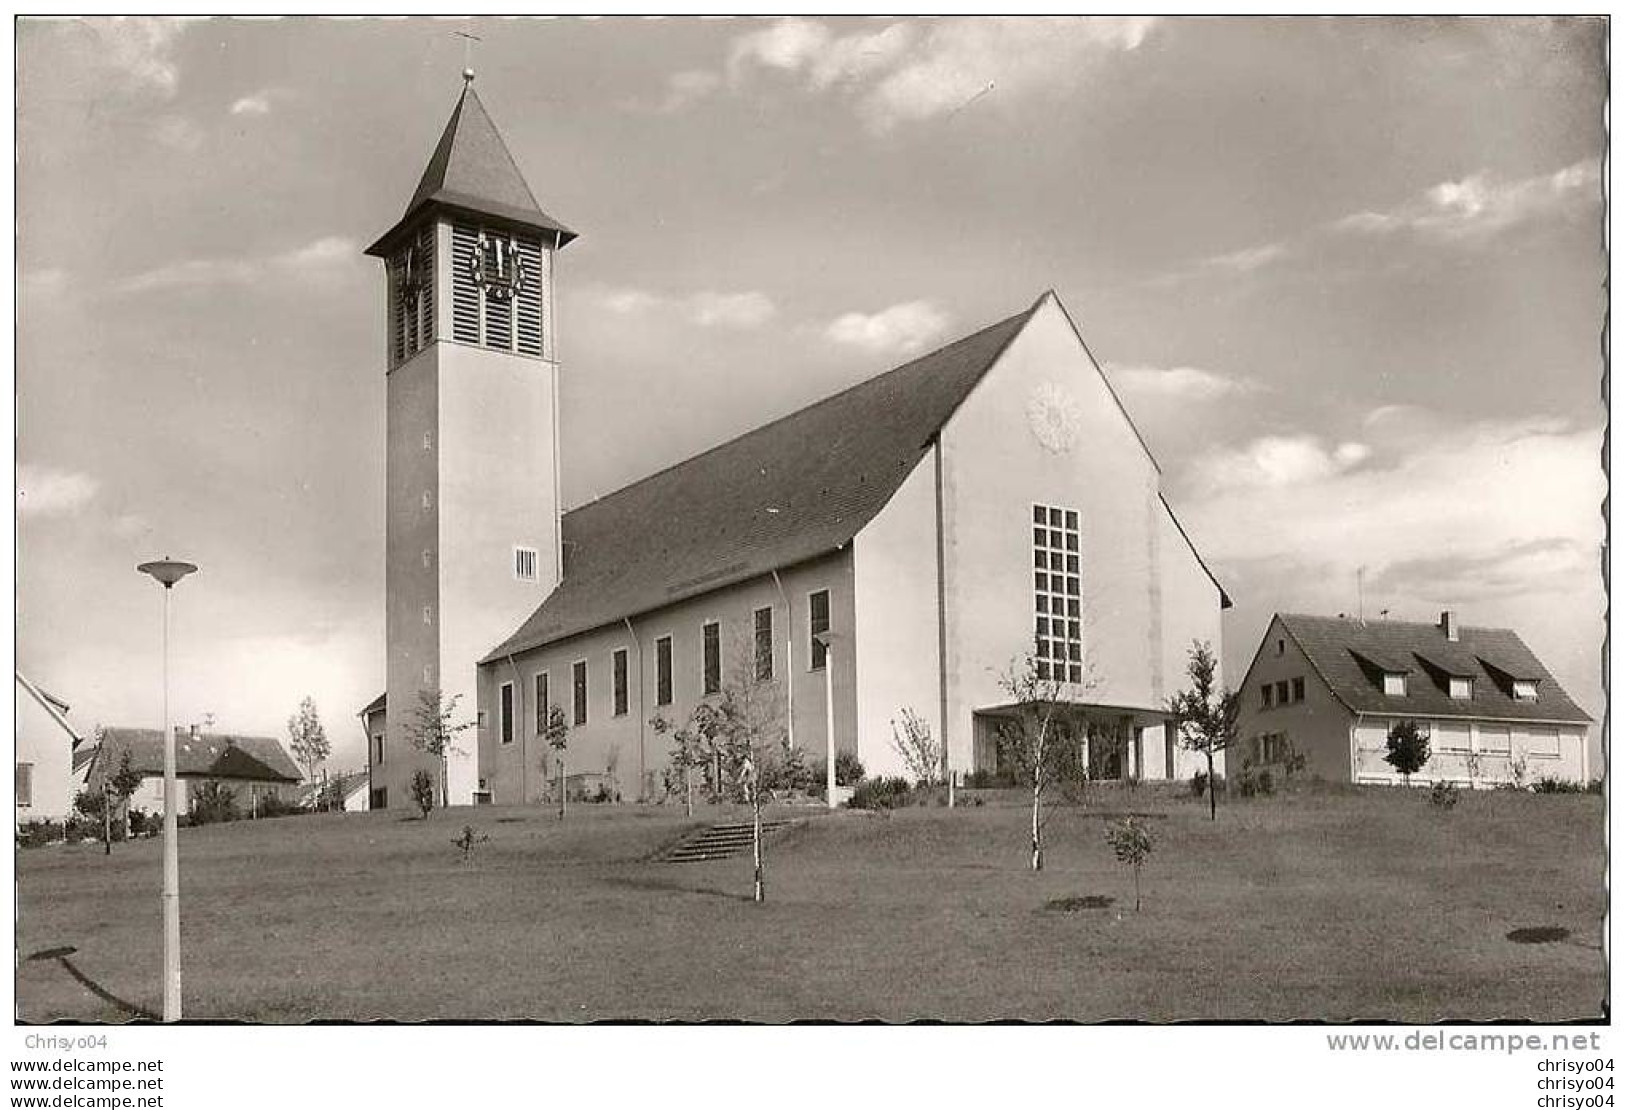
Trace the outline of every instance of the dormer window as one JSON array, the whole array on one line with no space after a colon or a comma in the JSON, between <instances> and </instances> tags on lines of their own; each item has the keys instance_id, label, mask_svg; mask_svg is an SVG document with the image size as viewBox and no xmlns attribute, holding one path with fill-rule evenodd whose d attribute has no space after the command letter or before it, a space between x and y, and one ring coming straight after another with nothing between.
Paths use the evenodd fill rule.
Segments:
<instances>
[{"instance_id":1,"label":"dormer window","mask_svg":"<svg viewBox=\"0 0 1625 1110\"><path fill-rule=\"evenodd\" d=\"M1521 701L1534 701L1538 699L1537 684L1534 680L1514 680L1512 686L1514 699Z\"/></svg>"},{"instance_id":2,"label":"dormer window","mask_svg":"<svg viewBox=\"0 0 1625 1110\"><path fill-rule=\"evenodd\" d=\"M1383 677L1383 691L1385 695L1399 697L1407 696L1407 676L1401 672L1384 672Z\"/></svg>"},{"instance_id":3,"label":"dormer window","mask_svg":"<svg viewBox=\"0 0 1625 1110\"><path fill-rule=\"evenodd\" d=\"M1473 683L1471 677L1461 677L1451 676L1449 680L1449 695L1452 699L1467 700L1471 699L1473 691Z\"/></svg>"}]
</instances>

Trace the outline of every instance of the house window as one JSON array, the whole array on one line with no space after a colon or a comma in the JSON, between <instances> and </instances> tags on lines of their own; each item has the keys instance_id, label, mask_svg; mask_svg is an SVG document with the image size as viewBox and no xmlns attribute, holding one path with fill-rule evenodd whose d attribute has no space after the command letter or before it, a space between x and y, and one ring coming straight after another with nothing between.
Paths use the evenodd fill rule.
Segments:
<instances>
[{"instance_id":1,"label":"house window","mask_svg":"<svg viewBox=\"0 0 1625 1110\"><path fill-rule=\"evenodd\" d=\"M584 725L587 721L588 674L587 661L576 661L572 667L572 718L575 725Z\"/></svg>"},{"instance_id":2,"label":"house window","mask_svg":"<svg viewBox=\"0 0 1625 1110\"><path fill-rule=\"evenodd\" d=\"M1036 504L1033 509L1034 636L1037 674L1040 679L1080 683L1083 679L1081 619L1081 579L1079 519L1077 511Z\"/></svg>"},{"instance_id":3,"label":"house window","mask_svg":"<svg viewBox=\"0 0 1625 1110\"><path fill-rule=\"evenodd\" d=\"M500 688L499 699L499 728L500 742L505 745L513 743L514 735L514 687L512 683L503 683Z\"/></svg>"},{"instance_id":4,"label":"house window","mask_svg":"<svg viewBox=\"0 0 1625 1110\"><path fill-rule=\"evenodd\" d=\"M378 765L384 764L385 759L385 738L382 732L372 735L373 755L373 764Z\"/></svg>"},{"instance_id":5,"label":"house window","mask_svg":"<svg viewBox=\"0 0 1625 1110\"><path fill-rule=\"evenodd\" d=\"M1296 677L1292 679L1292 700L1295 702L1301 702L1305 696L1305 679L1302 677Z\"/></svg>"},{"instance_id":6,"label":"house window","mask_svg":"<svg viewBox=\"0 0 1625 1110\"><path fill-rule=\"evenodd\" d=\"M1528 680L1513 680L1513 695L1516 700L1525 701L1533 701L1538 699L1536 682Z\"/></svg>"},{"instance_id":7,"label":"house window","mask_svg":"<svg viewBox=\"0 0 1625 1110\"><path fill-rule=\"evenodd\" d=\"M1275 647L1276 654L1278 657L1284 655L1284 639L1279 639L1278 637Z\"/></svg>"},{"instance_id":8,"label":"house window","mask_svg":"<svg viewBox=\"0 0 1625 1110\"><path fill-rule=\"evenodd\" d=\"M32 773L35 766L31 763L16 763L16 804L20 806L31 806L33 793L32 786Z\"/></svg>"},{"instance_id":9,"label":"house window","mask_svg":"<svg viewBox=\"0 0 1625 1110\"><path fill-rule=\"evenodd\" d=\"M1542 757L1557 757L1561 754L1559 733L1557 727L1543 726L1529 726L1523 730L1522 740L1524 749L1528 755Z\"/></svg>"},{"instance_id":10,"label":"house window","mask_svg":"<svg viewBox=\"0 0 1625 1110\"><path fill-rule=\"evenodd\" d=\"M1430 741L1434 749L1440 752L1466 752L1470 750L1471 732L1470 726L1459 723L1440 722L1437 726L1431 729Z\"/></svg>"},{"instance_id":11,"label":"house window","mask_svg":"<svg viewBox=\"0 0 1625 1110\"><path fill-rule=\"evenodd\" d=\"M1274 705L1274 687L1271 683L1266 683L1261 686L1261 708L1268 709Z\"/></svg>"},{"instance_id":12,"label":"house window","mask_svg":"<svg viewBox=\"0 0 1625 1110\"><path fill-rule=\"evenodd\" d=\"M615 716L622 716L628 713L628 653L626 649L616 649L612 657L613 693L613 711Z\"/></svg>"},{"instance_id":13,"label":"house window","mask_svg":"<svg viewBox=\"0 0 1625 1110\"><path fill-rule=\"evenodd\" d=\"M1473 691L1473 685L1471 677L1449 677L1449 696L1454 699L1460 699L1464 700L1471 699Z\"/></svg>"},{"instance_id":14,"label":"house window","mask_svg":"<svg viewBox=\"0 0 1625 1110\"><path fill-rule=\"evenodd\" d=\"M709 622L703 625L703 694L710 695L718 693L721 687L720 676L721 671L720 650L720 626L715 622Z\"/></svg>"},{"instance_id":15,"label":"house window","mask_svg":"<svg viewBox=\"0 0 1625 1110\"><path fill-rule=\"evenodd\" d=\"M756 681L767 681L773 678L773 613L769 606L754 611L754 668Z\"/></svg>"},{"instance_id":16,"label":"house window","mask_svg":"<svg viewBox=\"0 0 1625 1110\"><path fill-rule=\"evenodd\" d=\"M537 577L537 552L535 548L519 547L514 547L514 572L516 579L523 581L535 581Z\"/></svg>"},{"instance_id":17,"label":"house window","mask_svg":"<svg viewBox=\"0 0 1625 1110\"><path fill-rule=\"evenodd\" d=\"M822 670L826 666L827 646L818 638L829 631L830 618L829 593L826 589L809 594L809 655L811 662L811 670Z\"/></svg>"},{"instance_id":18,"label":"house window","mask_svg":"<svg viewBox=\"0 0 1625 1110\"><path fill-rule=\"evenodd\" d=\"M1405 673L1395 672L1385 672L1383 678L1383 693L1388 696L1405 696L1407 691L1407 682Z\"/></svg>"},{"instance_id":19,"label":"house window","mask_svg":"<svg viewBox=\"0 0 1625 1110\"><path fill-rule=\"evenodd\" d=\"M656 643L657 685L657 705L662 706L671 705L673 696L672 683L672 669L673 665L672 640L670 636L659 637Z\"/></svg>"},{"instance_id":20,"label":"house window","mask_svg":"<svg viewBox=\"0 0 1625 1110\"><path fill-rule=\"evenodd\" d=\"M537 736L546 736L550 707L549 674L544 671L534 675L535 731Z\"/></svg>"},{"instance_id":21,"label":"house window","mask_svg":"<svg viewBox=\"0 0 1625 1110\"><path fill-rule=\"evenodd\" d=\"M1488 754L1511 755L1511 731L1509 725L1479 725L1478 730L1478 746L1480 751Z\"/></svg>"},{"instance_id":22,"label":"house window","mask_svg":"<svg viewBox=\"0 0 1625 1110\"><path fill-rule=\"evenodd\" d=\"M1278 705L1285 705L1289 703L1290 699L1290 683L1286 680L1281 680L1276 683L1276 701Z\"/></svg>"}]
</instances>

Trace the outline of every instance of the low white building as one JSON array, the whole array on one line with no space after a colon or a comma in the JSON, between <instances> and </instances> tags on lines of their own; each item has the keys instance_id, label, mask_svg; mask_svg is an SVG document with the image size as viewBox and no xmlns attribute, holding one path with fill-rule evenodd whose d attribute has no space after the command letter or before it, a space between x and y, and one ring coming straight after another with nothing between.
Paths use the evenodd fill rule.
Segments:
<instances>
[{"instance_id":1,"label":"low white building","mask_svg":"<svg viewBox=\"0 0 1625 1110\"><path fill-rule=\"evenodd\" d=\"M1402 778L1386 760L1389 733L1399 721L1414 721L1429 740L1430 758L1412 782L1446 781L1477 787L1552 779L1582 783L1598 772L1587 766L1586 736L1591 717L1577 706L1513 629L1462 627L1448 610L1437 624L1276 614L1241 685L1240 749L1231 753L1232 766L1278 763L1292 753L1303 755L1308 772L1336 782L1397 783Z\"/></svg>"}]
</instances>

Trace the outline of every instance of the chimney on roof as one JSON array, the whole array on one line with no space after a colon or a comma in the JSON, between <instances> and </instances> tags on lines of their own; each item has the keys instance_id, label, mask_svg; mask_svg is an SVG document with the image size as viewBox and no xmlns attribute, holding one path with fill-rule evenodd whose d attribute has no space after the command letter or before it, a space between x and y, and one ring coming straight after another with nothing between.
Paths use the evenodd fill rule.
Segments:
<instances>
[{"instance_id":1,"label":"chimney on roof","mask_svg":"<svg viewBox=\"0 0 1625 1110\"><path fill-rule=\"evenodd\" d=\"M1450 610L1443 610L1440 615L1439 626L1448 641L1453 642L1459 641L1459 628L1454 612Z\"/></svg>"}]
</instances>

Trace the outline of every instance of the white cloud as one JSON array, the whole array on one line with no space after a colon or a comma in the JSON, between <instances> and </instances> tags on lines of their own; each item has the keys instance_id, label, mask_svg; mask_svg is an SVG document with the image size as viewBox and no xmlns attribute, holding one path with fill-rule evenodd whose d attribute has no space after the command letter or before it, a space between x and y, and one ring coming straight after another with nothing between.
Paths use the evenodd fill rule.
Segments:
<instances>
[{"instance_id":1,"label":"white cloud","mask_svg":"<svg viewBox=\"0 0 1625 1110\"><path fill-rule=\"evenodd\" d=\"M1206 401L1253 392L1260 386L1249 378L1228 376L1194 367L1163 368L1112 363L1108 365L1110 378L1114 385L1126 393L1148 398Z\"/></svg>"},{"instance_id":2,"label":"white cloud","mask_svg":"<svg viewBox=\"0 0 1625 1110\"><path fill-rule=\"evenodd\" d=\"M174 95L178 87L180 74L173 57L174 46L187 20L141 16L137 17L95 18L83 21L97 39L99 57L102 63L121 77L126 84L136 89L155 93L166 98Z\"/></svg>"},{"instance_id":3,"label":"white cloud","mask_svg":"<svg viewBox=\"0 0 1625 1110\"><path fill-rule=\"evenodd\" d=\"M826 328L826 336L834 342L874 353L914 354L945 332L950 323L949 315L931 302L922 300L897 304L873 314L850 312L839 317Z\"/></svg>"},{"instance_id":4,"label":"white cloud","mask_svg":"<svg viewBox=\"0 0 1625 1110\"><path fill-rule=\"evenodd\" d=\"M764 324L777 313L772 301L765 294L754 292L727 294L702 291L690 299L690 310L693 320L702 326L718 326L734 328L753 328Z\"/></svg>"},{"instance_id":5,"label":"white cloud","mask_svg":"<svg viewBox=\"0 0 1625 1110\"><path fill-rule=\"evenodd\" d=\"M1249 273L1286 257L1289 248L1283 242L1274 242L1206 258L1201 264L1205 267L1239 273Z\"/></svg>"},{"instance_id":6,"label":"white cloud","mask_svg":"<svg viewBox=\"0 0 1625 1110\"><path fill-rule=\"evenodd\" d=\"M229 114L236 116L261 116L268 115L272 109L272 90L263 90L235 100L229 107Z\"/></svg>"},{"instance_id":7,"label":"white cloud","mask_svg":"<svg viewBox=\"0 0 1625 1110\"><path fill-rule=\"evenodd\" d=\"M997 92L1002 102L1013 102L1041 89L1073 90L1091 75L1102 58L1137 48L1158 20L1140 17L967 18L906 21L838 36L821 22L792 16L741 35L732 43L726 65L729 82L738 88L757 70L796 76L812 91L843 89L855 98L855 107L874 130L883 131L899 123L950 114L988 92Z\"/></svg>"},{"instance_id":8,"label":"white cloud","mask_svg":"<svg viewBox=\"0 0 1625 1110\"><path fill-rule=\"evenodd\" d=\"M1369 457L1370 450L1362 443L1345 443L1329 450L1319 437L1311 435L1262 436L1241 449L1214 451L1196 462L1196 484L1210 494L1270 487L1299 486L1327 479L1353 468Z\"/></svg>"},{"instance_id":9,"label":"white cloud","mask_svg":"<svg viewBox=\"0 0 1625 1110\"><path fill-rule=\"evenodd\" d=\"M273 273L304 278L327 276L338 273L345 264L360 265L356 241L343 237L327 236L303 246L264 259L246 258L189 259L132 275L115 284L115 290L126 295L176 289L248 284Z\"/></svg>"},{"instance_id":10,"label":"white cloud","mask_svg":"<svg viewBox=\"0 0 1625 1110\"><path fill-rule=\"evenodd\" d=\"M19 464L17 471L17 511L19 515L38 517L73 515L90 504L97 494L99 483L87 474L28 464Z\"/></svg>"},{"instance_id":11,"label":"white cloud","mask_svg":"<svg viewBox=\"0 0 1625 1110\"><path fill-rule=\"evenodd\" d=\"M1395 436L1379 454L1358 443L1327 451L1314 436L1271 437L1222 458L1219 470L1200 464L1191 484L1201 492L1181 509L1210 562L1233 569L1249 567L1280 596L1265 602L1273 607L1325 596L1332 612L1349 607L1355 568L1365 566L1373 581L1388 581L1397 601L1444 603L1469 591L1468 577L1494 582L1509 601L1514 595L1575 593L1585 588L1602 542L1601 501L1606 491L1599 463L1601 429L1574 429L1549 419L1455 425L1435 417L1427 422L1428 434ZM1410 429L1424 427L1412 412Z\"/></svg>"},{"instance_id":12,"label":"white cloud","mask_svg":"<svg viewBox=\"0 0 1625 1110\"><path fill-rule=\"evenodd\" d=\"M746 329L759 327L777 316L777 307L767 294L756 291L728 293L702 291L687 297L672 297L634 288L604 288L591 293L593 301L603 308L618 315L631 315L655 312L673 313L698 326Z\"/></svg>"},{"instance_id":13,"label":"white cloud","mask_svg":"<svg viewBox=\"0 0 1625 1110\"><path fill-rule=\"evenodd\" d=\"M1041 18L965 18L935 22L918 50L909 52L907 63L885 77L865 100L864 111L872 125L882 130L898 122L923 119L954 111L987 91L1007 101L1041 88L1072 89L1089 76L1105 56L1137 49L1158 20L1148 17L1049 17Z\"/></svg>"},{"instance_id":14,"label":"white cloud","mask_svg":"<svg viewBox=\"0 0 1625 1110\"><path fill-rule=\"evenodd\" d=\"M1436 184L1414 199L1386 212L1364 211L1337 220L1332 229L1340 232L1364 235L1385 235L1409 233L1449 240L1488 237L1532 221L1576 211L1586 200L1598 200L1598 167L1592 162L1579 162L1553 172L1511 181L1499 180L1486 172Z\"/></svg>"}]
</instances>

